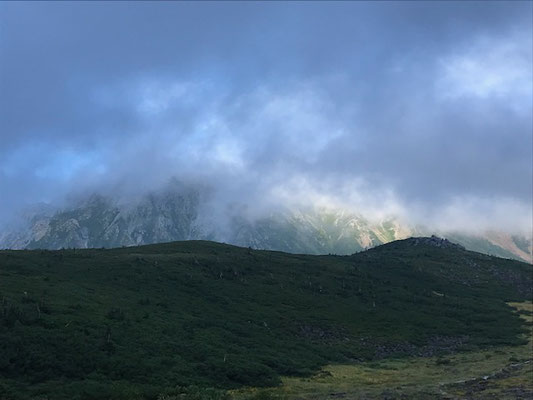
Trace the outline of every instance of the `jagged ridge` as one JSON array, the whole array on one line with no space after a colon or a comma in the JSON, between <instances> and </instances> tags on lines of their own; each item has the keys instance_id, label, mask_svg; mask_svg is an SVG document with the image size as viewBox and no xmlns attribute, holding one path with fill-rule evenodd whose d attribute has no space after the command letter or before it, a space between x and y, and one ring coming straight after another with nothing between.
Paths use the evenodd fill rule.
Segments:
<instances>
[{"instance_id":1,"label":"jagged ridge","mask_svg":"<svg viewBox=\"0 0 533 400\"><path fill-rule=\"evenodd\" d=\"M320 254L349 254L395 240L419 234L431 234L429 230L411 228L393 218L378 222L372 222L357 214L338 209L310 208L291 210L285 209L264 217L249 219L237 212L229 212L225 215L215 215L202 190L173 183L161 191L150 193L128 204L120 204L107 197L94 195L78 205L54 214L37 212L28 218L27 227L22 230L9 232L0 237L0 248L44 248L48 249L116 247L184 240L215 240L252 248L278 250L295 253ZM445 236L471 250L531 262L531 239L491 232L484 236L439 232L439 236Z\"/></svg>"}]
</instances>

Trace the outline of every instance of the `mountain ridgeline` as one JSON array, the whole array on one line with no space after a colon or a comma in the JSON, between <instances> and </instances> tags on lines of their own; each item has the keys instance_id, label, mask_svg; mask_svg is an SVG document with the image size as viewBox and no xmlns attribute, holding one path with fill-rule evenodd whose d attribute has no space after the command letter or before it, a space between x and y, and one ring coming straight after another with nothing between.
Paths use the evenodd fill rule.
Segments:
<instances>
[{"instance_id":1,"label":"mountain ridgeline","mask_svg":"<svg viewBox=\"0 0 533 400\"><path fill-rule=\"evenodd\" d=\"M471 235L458 232L436 232L425 228L409 226L392 217L378 222L369 220L362 215L340 209L320 208L283 209L260 217L246 218L246 212L234 209L222 210L211 206L205 191L173 182L162 190L149 193L133 202L122 204L109 197L94 195L64 210L53 212L49 209L39 210L29 214L23 227L0 234L0 248L22 249L107 248L158 243L182 240L213 240L256 249L266 249L309 254L349 254L409 236L438 234L461 244L468 249L498 256L531 262L531 238L491 232L480 235Z\"/></svg>"}]
</instances>

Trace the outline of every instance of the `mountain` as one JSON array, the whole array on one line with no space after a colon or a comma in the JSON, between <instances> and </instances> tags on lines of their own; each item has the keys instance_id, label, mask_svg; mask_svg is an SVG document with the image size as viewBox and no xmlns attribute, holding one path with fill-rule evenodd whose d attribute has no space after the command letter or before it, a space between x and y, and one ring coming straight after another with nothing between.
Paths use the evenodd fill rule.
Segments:
<instances>
[{"instance_id":1,"label":"mountain","mask_svg":"<svg viewBox=\"0 0 533 400\"><path fill-rule=\"evenodd\" d=\"M195 190L182 190L176 186L170 186L164 190L150 193L132 203L118 204L113 198L95 194L67 209L53 213L36 212L27 216L24 228L11 232L0 239L0 244L6 247L15 249L28 248L40 248L49 249L74 248L116 247L172 241L177 239L186 240L204 237L196 224L200 193Z\"/></svg>"},{"instance_id":2,"label":"mountain","mask_svg":"<svg viewBox=\"0 0 533 400\"><path fill-rule=\"evenodd\" d=\"M481 235L436 231L427 228L413 227L394 218L377 221L367 219L363 215L336 208L312 207L296 209L282 209L265 216L247 218L244 212L233 210L213 211L207 191L173 182L162 190L153 192L128 203L121 203L110 197L95 195L69 208L52 213L48 210L28 213L24 229L12 229L0 236L0 248L25 249L97 248L129 246L183 240L214 240L257 249L267 249L310 254L349 254L409 236L437 234L451 239L474 251L531 262L532 239L495 232L488 232Z\"/></svg>"},{"instance_id":3,"label":"mountain","mask_svg":"<svg viewBox=\"0 0 533 400\"><path fill-rule=\"evenodd\" d=\"M153 399L184 387L216 387L221 389L278 385L282 376L308 376L327 363L357 363L410 356L427 357L442 354L524 344L522 320L506 302L532 301L532 265L471 252L444 239L419 237L394 242L349 256L314 256L255 250L206 241L190 241L112 249L93 249L0 251L0 299L0 398L12 400L45 399ZM220 399L224 397L176 396L170 399ZM112 222L117 215L97 213Z\"/></svg>"}]
</instances>

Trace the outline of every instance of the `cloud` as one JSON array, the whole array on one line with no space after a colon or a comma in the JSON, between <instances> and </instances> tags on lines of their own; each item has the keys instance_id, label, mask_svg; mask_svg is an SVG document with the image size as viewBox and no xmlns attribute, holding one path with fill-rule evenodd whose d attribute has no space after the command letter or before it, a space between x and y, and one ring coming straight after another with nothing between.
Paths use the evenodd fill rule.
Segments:
<instances>
[{"instance_id":1,"label":"cloud","mask_svg":"<svg viewBox=\"0 0 533 400\"><path fill-rule=\"evenodd\" d=\"M533 217L530 205L512 198L498 197L500 198L480 198L465 196L455 198L447 204L444 208L433 210L432 214L422 214L418 222L445 232L453 230L466 233L477 233L497 229L500 231L531 236L531 221Z\"/></svg>"},{"instance_id":2,"label":"cloud","mask_svg":"<svg viewBox=\"0 0 533 400\"><path fill-rule=\"evenodd\" d=\"M253 216L279 207L315 204L340 206L379 218L395 214L417 222L461 227L523 229L531 223L532 32L531 3L419 3L310 3L29 3L0 5L0 55L0 193L0 221L25 204L44 200L59 203L70 195L101 191L125 198L162 186L172 177L213 187L222 208L231 203L247 204Z\"/></svg>"},{"instance_id":3,"label":"cloud","mask_svg":"<svg viewBox=\"0 0 533 400\"><path fill-rule=\"evenodd\" d=\"M533 45L533 37L525 32L511 34L502 40L491 40L484 37L474 41L459 51L441 59L442 69L442 77L437 82L437 89L444 100L451 101L456 101L464 97L470 97L485 100L493 98L504 100L513 107L516 112L526 113L530 111L533 66L531 56L531 49Z\"/></svg>"}]
</instances>

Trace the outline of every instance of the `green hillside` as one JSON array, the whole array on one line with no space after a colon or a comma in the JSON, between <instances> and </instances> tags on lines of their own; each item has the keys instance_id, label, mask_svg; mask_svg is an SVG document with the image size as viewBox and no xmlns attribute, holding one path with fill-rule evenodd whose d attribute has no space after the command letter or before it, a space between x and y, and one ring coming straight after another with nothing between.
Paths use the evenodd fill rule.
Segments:
<instances>
[{"instance_id":1,"label":"green hillside","mask_svg":"<svg viewBox=\"0 0 533 400\"><path fill-rule=\"evenodd\" d=\"M431 356L443 353L524 343L522 321L505 302L531 300L532 265L470 252L435 237L394 242L352 256L311 256L252 250L212 242L192 241L116 249L0 251L0 399L154 399L178 386L214 387L224 389L246 386L271 386L279 384L281 376L308 376L327 363L385 359L406 356Z\"/></svg>"}]
</instances>

